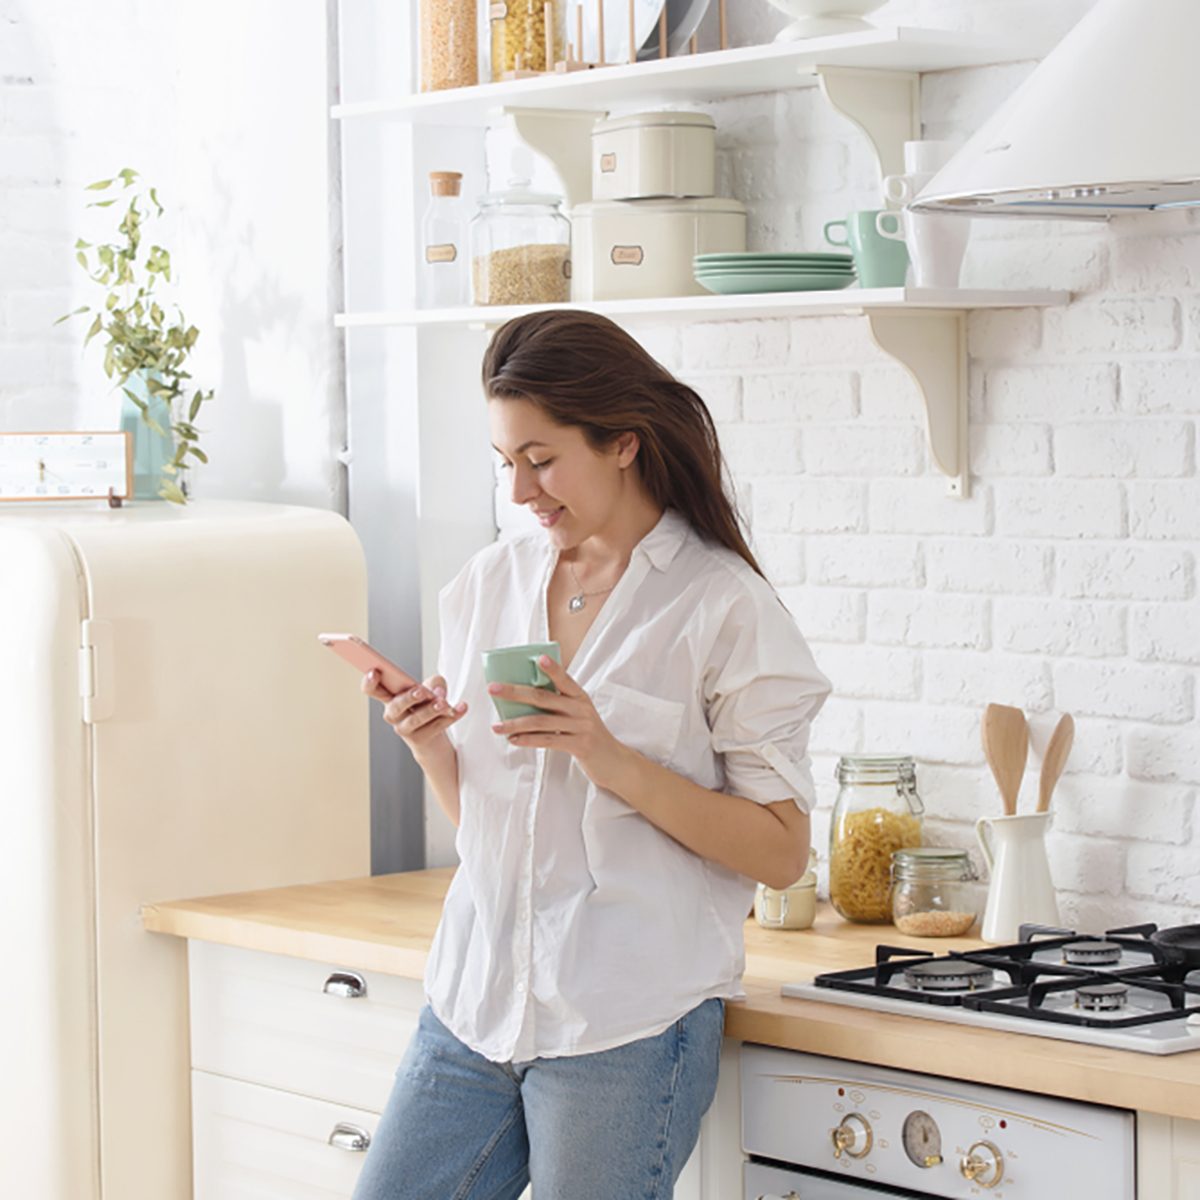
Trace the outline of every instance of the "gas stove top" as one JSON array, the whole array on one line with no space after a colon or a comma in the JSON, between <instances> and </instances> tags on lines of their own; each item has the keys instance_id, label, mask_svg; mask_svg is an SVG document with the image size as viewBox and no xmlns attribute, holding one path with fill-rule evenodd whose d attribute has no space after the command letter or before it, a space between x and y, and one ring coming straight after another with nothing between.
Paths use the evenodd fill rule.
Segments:
<instances>
[{"instance_id":1,"label":"gas stove top","mask_svg":"<svg viewBox=\"0 0 1200 1200\"><path fill-rule=\"evenodd\" d=\"M1149 940L1155 925L1139 925L1091 935L1037 926L1022 926L1018 944L944 955L884 945L877 946L875 966L818 975L811 983L784 984L783 995L1155 1054L1200 1050L1200 972L1166 960L1160 948Z\"/></svg>"}]
</instances>

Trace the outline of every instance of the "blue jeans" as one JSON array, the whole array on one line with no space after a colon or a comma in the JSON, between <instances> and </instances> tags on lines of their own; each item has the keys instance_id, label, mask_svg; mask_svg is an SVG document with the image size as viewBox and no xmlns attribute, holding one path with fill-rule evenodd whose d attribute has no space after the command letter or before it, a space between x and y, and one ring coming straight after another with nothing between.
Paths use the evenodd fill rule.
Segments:
<instances>
[{"instance_id":1,"label":"blue jeans","mask_svg":"<svg viewBox=\"0 0 1200 1200\"><path fill-rule=\"evenodd\" d=\"M712 998L686 1014L661 1034L597 1053L497 1065L465 1046L425 1007L365 1161L352 1200L515 1200L532 1178L535 1200L670 1200L675 1182L697 1141L701 1119L715 1096L725 1003Z\"/></svg>"}]
</instances>

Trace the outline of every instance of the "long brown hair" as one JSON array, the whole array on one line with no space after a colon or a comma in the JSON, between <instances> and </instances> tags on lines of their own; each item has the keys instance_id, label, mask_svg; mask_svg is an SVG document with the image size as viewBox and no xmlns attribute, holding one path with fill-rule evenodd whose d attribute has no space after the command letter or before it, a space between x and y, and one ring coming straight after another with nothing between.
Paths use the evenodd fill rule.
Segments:
<instances>
[{"instance_id":1,"label":"long brown hair","mask_svg":"<svg viewBox=\"0 0 1200 1200\"><path fill-rule=\"evenodd\" d=\"M712 417L698 393L675 378L626 332L604 316L585 311L549 310L514 318L497 329L483 357L482 382L487 399L526 399L559 425L579 427L593 451L602 451L626 431L636 432L641 443L636 462L643 484L656 504L677 509L702 536L735 551L761 576L766 577L742 535L740 515L727 483L728 473Z\"/></svg>"}]
</instances>

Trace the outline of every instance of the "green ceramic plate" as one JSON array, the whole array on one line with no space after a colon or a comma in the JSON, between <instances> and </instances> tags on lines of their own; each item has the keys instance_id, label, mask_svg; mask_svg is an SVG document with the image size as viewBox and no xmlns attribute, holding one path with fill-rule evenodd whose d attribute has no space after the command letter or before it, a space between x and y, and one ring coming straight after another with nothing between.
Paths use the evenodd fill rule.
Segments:
<instances>
[{"instance_id":1,"label":"green ceramic plate","mask_svg":"<svg viewBox=\"0 0 1200 1200\"><path fill-rule=\"evenodd\" d=\"M852 255L845 253L820 253L814 252L791 254L751 254L719 253L696 255L693 262L697 265L722 265L731 264L750 266L769 264L847 264L853 261Z\"/></svg>"},{"instance_id":2,"label":"green ceramic plate","mask_svg":"<svg viewBox=\"0 0 1200 1200\"><path fill-rule=\"evenodd\" d=\"M736 275L854 275L854 269L850 266L809 266L801 263L791 266L696 266L691 273L695 275L727 275L731 272Z\"/></svg>"},{"instance_id":3,"label":"green ceramic plate","mask_svg":"<svg viewBox=\"0 0 1200 1200\"><path fill-rule=\"evenodd\" d=\"M697 282L711 292L726 295L732 294L844 289L854 282L853 278L842 275L796 274L775 274L767 275L751 272L724 274L718 277L697 277Z\"/></svg>"}]
</instances>

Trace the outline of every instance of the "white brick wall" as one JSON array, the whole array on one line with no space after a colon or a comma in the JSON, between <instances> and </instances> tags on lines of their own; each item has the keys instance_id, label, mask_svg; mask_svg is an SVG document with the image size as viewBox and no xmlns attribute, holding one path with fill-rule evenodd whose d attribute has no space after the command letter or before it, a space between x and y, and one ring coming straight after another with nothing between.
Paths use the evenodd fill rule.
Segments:
<instances>
[{"instance_id":1,"label":"white brick wall","mask_svg":"<svg viewBox=\"0 0 1200 1200\"><path fill-rule=\"evenodd\" d=\"M978 312L969 318L972 499L952 500L931 467L916 392L852 318L696 329L684 335L680 364L703 395L707 372L726 390L731 371L742 375L742 417L719 421L738 485L753 492L752 529L768 563L783 561L785 540L804 546L804 582L776 580L836 689L813 734L820 804L814 825L819 846L826 835L839 752L905 750L917 755L930 835L972 849L974 819L1001 807L980 747L979 716L988 700L1023 705L1034 733L1022 803L1033 806L1041 753L1061 711L1077 716L1077 740L1058 794L1049 851L1065 919L1096 929L1144 916L1162 922L1200 919L1200 734L1195 697L1200 677L1200 619L1195 560L1200 543L1200 482L1196 468L1196 417L1200 410L1200 219L1175 214L1121 219L1110 226L977 222L963 278L976 285L1070 288L1077 296L1067 309ZM751 248L817 249L821 221L877 202L856 189L869 175L869 154L858 132L805 91L788 97L785 110L770 96L711 106L720 132L723 182L750 184ZM1029 73L1021 64L925 77L923 118L928 136L965 136ZM884 11L984 29L1012 4L894 2ZM1025 19L1068 24L1089 4L1031 5ZM741 31L765 37L774 18L745 12ZM770 431L761 452L746 453L748 428ZM791 476L778 471L783 448L803 455Z\"/></svg>"}]
</instances>

